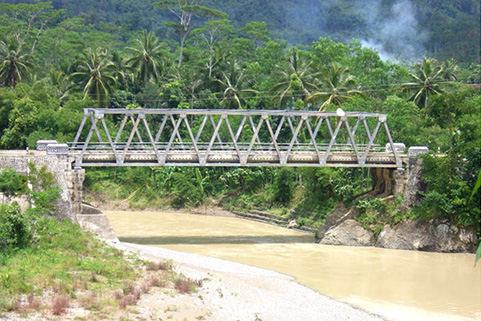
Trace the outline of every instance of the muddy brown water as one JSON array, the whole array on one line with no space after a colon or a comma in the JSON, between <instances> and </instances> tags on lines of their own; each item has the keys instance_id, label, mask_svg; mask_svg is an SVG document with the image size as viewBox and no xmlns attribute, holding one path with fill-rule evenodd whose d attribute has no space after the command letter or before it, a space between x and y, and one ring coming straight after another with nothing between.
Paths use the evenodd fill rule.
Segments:
<instances>
[{"instance_id":1,"label":"muddy brown water","mask_svg":"<svg viewBox=\"0 0 481 321\"><path fill-rule=\"evenodd\" d=\"M369 247L365 248L357 247L327 246L316 244L312 235L262 223L237 218L176 213L119 211L104 211L120 241L157 246L179 251L206 255L272 270L294 276L298 282L323 294L357 306L392 320L481 320L481 263L474 267L474 254L454 254L391 250Z\"/></svg>"}]
</instances>

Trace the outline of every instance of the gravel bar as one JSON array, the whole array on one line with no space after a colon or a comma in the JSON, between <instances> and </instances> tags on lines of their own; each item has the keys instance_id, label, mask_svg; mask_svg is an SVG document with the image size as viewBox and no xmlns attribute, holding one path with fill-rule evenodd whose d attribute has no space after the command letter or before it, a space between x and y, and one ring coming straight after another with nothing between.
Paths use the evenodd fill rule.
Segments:
<instances>
[{"instance_id":1,"label":"gravel bar","mask_svg":"<svg viewBox=\"0 0 481 321\"><path fill-rule=\"evenodd\" d=\"M127 243L119 243L115 246L121 249L138 253L143 258L153 260L172 260L177 271L190 278L204 281L198 296L201 300L202 306L208 307L211 313L207 320L212 321L322 321L326 320L339 321L347 320L372 321L386 320L381 317L370 313L345 303L334 300L297 283L293 277L275 272L251 266L196 254L191 254L150 246Z\"/></svg>"}]
</instances>

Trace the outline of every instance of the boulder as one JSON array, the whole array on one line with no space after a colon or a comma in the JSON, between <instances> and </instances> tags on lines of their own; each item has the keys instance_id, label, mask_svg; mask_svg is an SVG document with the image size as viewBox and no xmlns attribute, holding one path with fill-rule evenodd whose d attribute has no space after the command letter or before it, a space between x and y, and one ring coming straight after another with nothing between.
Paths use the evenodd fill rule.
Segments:
<instances>
[{"instance_id":1,"label":"boulder","mask_svg":"<svg viewBox=\"0 0 481 321\"><path fill-rule=\"evenodd\" d=\"M299 225L296 219L292 219L294 220L290 220L288 223L287 228L290 229L294 229L299 227Z\"/></svg>"},{"instance_id":2,"label":"boulder","mask_svg":"<svg viewBox=\"0 0 481 321\"><path fill-rule=\"evenodd\" d=\"M352 219L347 219L336 226L328 230L325 234L320 243L326 245L334 245L357 246L372 246L375 242L374 233L363 228L360 223Z\"/></svg>"},{"instance_id":3,"label":"boulder","mask_svg":"<svg viewBox=\"0 0 481 321\"><path fill-rule=\"evenodd\" d=\"M475 232L467 230L463 228L459 228L446 222L432 220L428 222L421 219L417 219L400 223L394 227L386 225L379 235L375 245L378 247L393 249L415 250L441 252L469 252L473 251L477 240Z\"/></svg>"},{"instance_id":4,"label":"boulder","mask_svg":"<svg viewBox=\"0 0 481 321\"><path fill-rule=\"evenodd\" d=\"M434 251L434 245L429 235L429 226L419 218L418 220L403 222L394 227L387 225L385 226L379 235L375 245L377 247L392 249L417 250Z\"/></svg>"},{"instance_id":5,"label":"boulder","mask_svg":"<svg viewBox=\"0 0 481 321\"><path fill-rule=\"evenodd\" d=\"M354 207L348 210L342 203L339 203L335 209L326 217L325 224L319 228L319 229L316 233L316 240L322 240L328 230L337 225L348 219L352 219L358 215L359 211Z\"/></svg>"}]
</instances>

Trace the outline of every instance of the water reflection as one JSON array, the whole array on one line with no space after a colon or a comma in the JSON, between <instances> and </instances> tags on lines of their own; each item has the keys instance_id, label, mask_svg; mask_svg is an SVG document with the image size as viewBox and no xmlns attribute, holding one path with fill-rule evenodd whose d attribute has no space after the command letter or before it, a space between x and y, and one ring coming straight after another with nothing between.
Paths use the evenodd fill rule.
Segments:
<instances>
[{"instance_id":1,"label":"water reflection","mask_svg":"<svg viewBox=\"0 0 481 321\"><path fill-rule=\"evenodd\" d=\"M279 244L302 243L313 243L315 239L312 235L281 235L277 236L267 235L261 235L257 236L182 236L154 237L156 236L148 237L121 237L118 239L122 242L126 242L149 245L171 245L194 244L198 245L205 244Z\"/></svg>"}]
</instances>

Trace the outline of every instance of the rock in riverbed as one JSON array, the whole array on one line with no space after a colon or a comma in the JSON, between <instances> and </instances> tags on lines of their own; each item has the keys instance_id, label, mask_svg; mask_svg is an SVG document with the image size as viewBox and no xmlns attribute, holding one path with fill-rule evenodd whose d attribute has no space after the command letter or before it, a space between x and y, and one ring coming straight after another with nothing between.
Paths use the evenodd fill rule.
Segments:
<instances>
[{"instance_id":1,"label":"rock in riverbed","mask_svg":"<svg viewBox=\"0 0 481 321\"><path fill-rule=\"evenodd\" d=\"M470 252L474 250L473 248L477 238L475 232L463 228L459 228L446 222L441 222L433 220L426 222L421 219L416 219L400 223L393 227L386 225L379 235L375 245L378 247L393 249L418 250L440 252Z\"/></svg>"},{"instance_id":2,"label":"rock in riverbed","mask_svg":"<svg viewBox=\"0 0 481 321\"><path fill-rule=\"evenodd\" d=\"M325 234L323 238L320 243L326 245L334 245L357 246L371 246L375 244L374 233L363 228L360 223L352 219L349 219L344 221L338 225L328 230Z\"/></svg>"}]
</instances>

